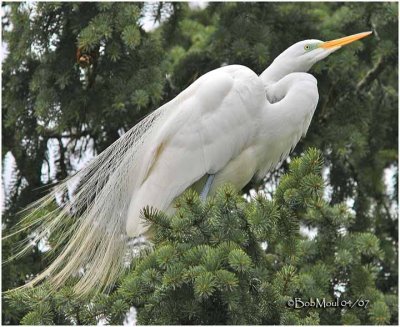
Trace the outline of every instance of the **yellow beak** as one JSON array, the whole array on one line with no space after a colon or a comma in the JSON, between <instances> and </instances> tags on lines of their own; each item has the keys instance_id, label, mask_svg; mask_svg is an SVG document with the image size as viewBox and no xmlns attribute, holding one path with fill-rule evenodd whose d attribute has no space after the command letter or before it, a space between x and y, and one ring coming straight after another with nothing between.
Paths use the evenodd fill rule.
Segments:
<instances>
[{"instance_id":1,"label":"yellow beak","mask_svg":"<svg viewBox=\"0 0 400 327\"><path fill-rule=\"evenodd\" d=\"M330 41L323 42L323 43L318 46L321 47L325 49L333 48L334 47L338 47L349 44L355 41L363 38L371 34L373 32L372 31L366 32L356 34L349 36Z\"/></svg>"}]
</instances>

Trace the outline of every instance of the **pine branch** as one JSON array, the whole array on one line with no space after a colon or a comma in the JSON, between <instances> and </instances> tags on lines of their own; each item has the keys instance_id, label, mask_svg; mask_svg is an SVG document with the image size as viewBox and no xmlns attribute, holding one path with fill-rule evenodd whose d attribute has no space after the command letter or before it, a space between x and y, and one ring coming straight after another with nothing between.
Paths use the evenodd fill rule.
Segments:
<instances>
[{"instance_id":1,"label":"pine branch","mask_svg":"<svg viewBox=\"0 0 400 327\"><path fill-rule=\"evenodd\" d=\"M364 77L357 85L356 92L357 94L363 91L365 91L368 86L371 86L371 84L382 72L387 66L388 62L389 64L389 59L388 61L383 55L375 64L373 68L369 71L367 73Z\"/></svg>"}]
</instances>

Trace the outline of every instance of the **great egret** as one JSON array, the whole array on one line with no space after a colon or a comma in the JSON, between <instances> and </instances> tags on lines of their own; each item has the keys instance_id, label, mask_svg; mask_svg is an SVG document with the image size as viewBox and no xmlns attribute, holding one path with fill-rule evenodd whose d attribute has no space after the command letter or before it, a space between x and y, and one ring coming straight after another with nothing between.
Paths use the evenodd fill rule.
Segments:
<instances>
[{"instance_id":1,"label":"great egret","mask_svg":"<svg viewBox=\"0 0 400 327\"><path fill-rule=\"evenodd\" d=\"M24 228L36 226L35 241L40 240L55 231L63 231L57 244L66 243L60 254L47 269L26 285L33 285L49 276L55 286L61 286L69 276L84 268L85 272L75 287L77 292L86 292L93 289L101 289L114 282L123 268L124 256L130 239L145 233L148 227L141 221L140 212L144 206L151 206L160 210L170 210L174 199L190 187L204 191L200 194L204 198L222 184L228 182L241 190L253 177L261 178L287 156L308 129L319 98L316 79L306 72L317 62L347 44L367 36L372 32L365 32L331 41L307 40L296 43L280 54L266 70L259 76L247 67L236 65L226 66L212 71L202 76L175 98L152 113L135 126L96 158L85 168L56 187L53 192L33 205L36 211L46 207L57 194L67 192L69 183L79 183L79 187L71 201L63 207L29 222ZM33 217L38 217L34 210Z\"/></svg>"}]
</instances>

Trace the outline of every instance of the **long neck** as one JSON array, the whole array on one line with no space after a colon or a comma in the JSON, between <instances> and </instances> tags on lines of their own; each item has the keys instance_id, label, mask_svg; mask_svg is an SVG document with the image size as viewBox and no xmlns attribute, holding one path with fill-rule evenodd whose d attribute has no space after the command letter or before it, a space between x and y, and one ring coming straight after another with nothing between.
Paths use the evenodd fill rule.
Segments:
<instances>
[{"instance_id":1,"label":"long neck","mask_svg":"<svg viewBox=\"0 0 400 327\"><path fill-rule=\"evenodd\" d=\"M262 112L261 124L262 128L258 135L259 144L261 145L257 154L261 158L258 162L262 163L257 174L259 178L264 177L266 173L280 161L285 158L295 146L299 140L301 136L305 134L309 126L318 101L318 93L316 80L310 73L298 73L289 74L282 78L277 82L267 87L267 98L273 99Z\"/></svg>"},{"instance_id":2,"label":"long neck","mask_svg":"<svg viewBox=\"0 0 400 327\"><path fill-rule=\"evenodd\" d=\"M290 63L286 63L281 60L276 60L265 70L264 70L260 77L263 82L263 83L266 88L277 82L285 76L290 73L294 72L295 70L291 64Z\"/></svg>"}]
</instances>

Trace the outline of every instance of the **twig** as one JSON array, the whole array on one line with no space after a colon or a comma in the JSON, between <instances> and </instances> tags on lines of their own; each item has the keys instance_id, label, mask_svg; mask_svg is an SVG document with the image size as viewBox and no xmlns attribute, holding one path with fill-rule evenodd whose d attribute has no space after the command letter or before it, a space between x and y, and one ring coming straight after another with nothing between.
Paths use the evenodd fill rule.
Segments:
<instances>
[{"instance_id":1,"label":"twig","mask_svg":"<svg viewBox=\"0 0 400 327\"><path fill-rule=\"evenodd\" d=\"M386 66L387 62L388 62L385 57L381 57L375 65L365 76L358 84L357 86L356 93L359 93L365 89L372 81L376 79Z\"/></svg>"}]
</instances>

